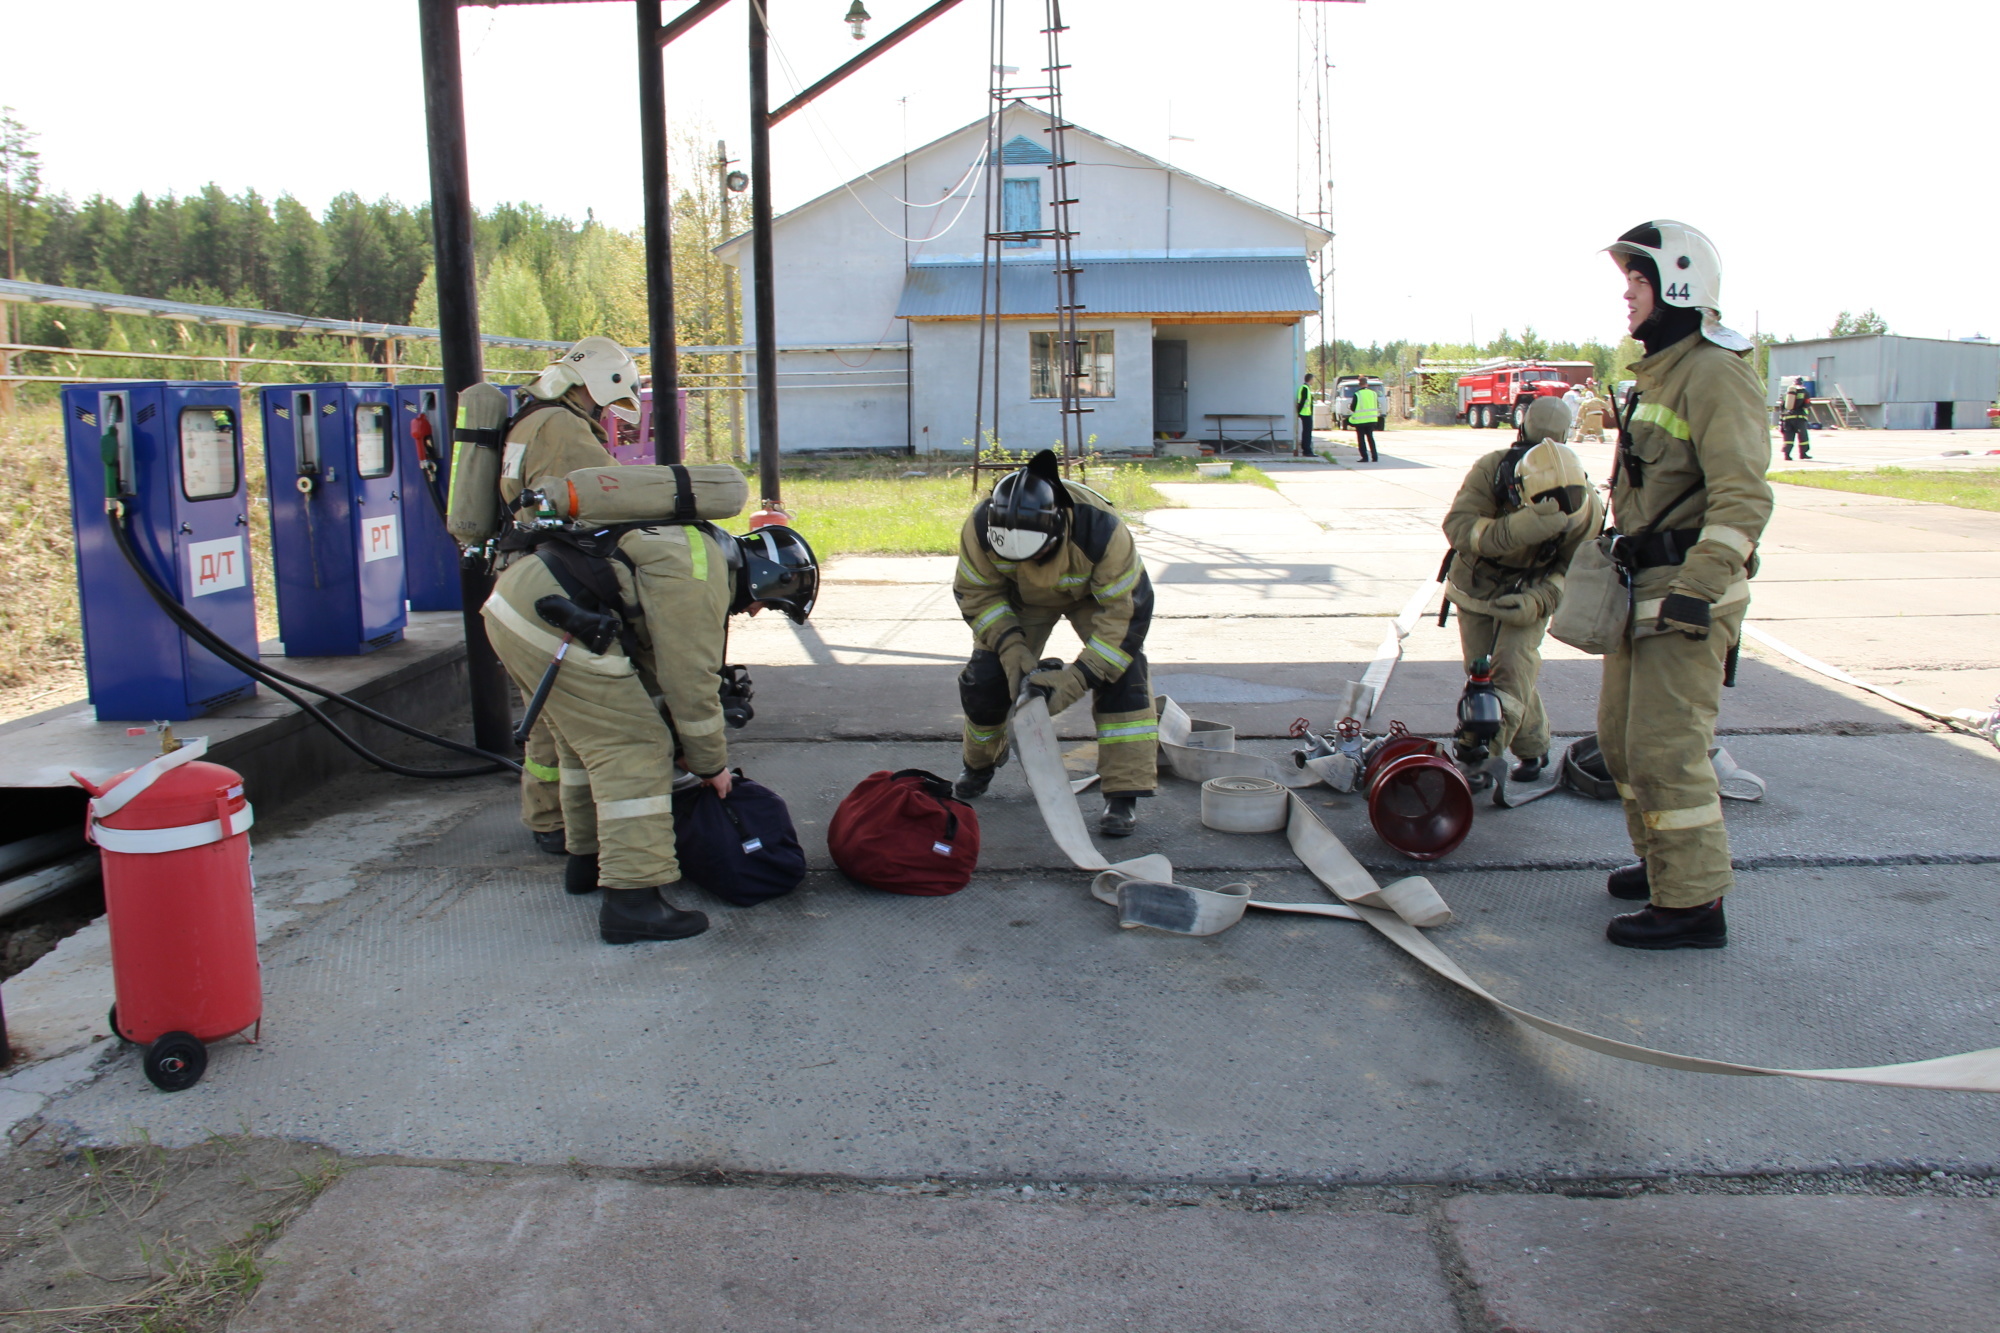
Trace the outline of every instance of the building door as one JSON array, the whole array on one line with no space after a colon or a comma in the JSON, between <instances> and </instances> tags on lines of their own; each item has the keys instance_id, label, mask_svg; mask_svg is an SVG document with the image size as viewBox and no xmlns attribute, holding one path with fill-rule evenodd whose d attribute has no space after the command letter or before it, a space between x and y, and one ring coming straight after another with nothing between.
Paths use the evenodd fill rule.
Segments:
<instances>
[{"instance_id":1,"label":"building door","mask_svg":"<svg viewBox=\"0 0 2000 1333\"><path fill-rule=\"evenodd\" d=\"M1813 396L1825 398L1836 396L1836 357L1818 357L1816 361L1814 386L1815 390Z\"/></svg>"},{"instance_id":2,"label":"building door","mask_svg":"<svg viewBox=\"0 0 2000 1333\"><path fill-rule=\"evenodd\" d=\"M1187 379L1188 345L1184 339L1155 339L1153 343L1154 427L1156 434L1179 439L1188 430L1188 383Z\"/></svg>"},{"instance_id":3,"label":"building door","mask_svg":"<svg viewBox=\"0 0 2000 1333\"><path fill-rule=\"evenodd\" d=\"M1934 428L1940 430L1954 430L1954 402L1937 402L1935 406Z\"/></svg>"}]
</instances>

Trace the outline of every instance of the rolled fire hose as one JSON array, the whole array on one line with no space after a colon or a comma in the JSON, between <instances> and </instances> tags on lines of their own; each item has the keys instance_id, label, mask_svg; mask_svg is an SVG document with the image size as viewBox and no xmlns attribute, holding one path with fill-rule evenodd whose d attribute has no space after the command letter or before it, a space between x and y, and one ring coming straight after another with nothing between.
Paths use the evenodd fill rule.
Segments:
<instances>
[{"instance_id":1,"label":"rolled fire hose","mask_svg":"<svg viewBox=\"0 0 2000 1333\"><path fill-rule=\"evenodd\" d=\"M1270 832L1285 829L1289 818L1289 793L1280 783L1262 777L1217 777L1203 782L1201 790L1201 819L1204 826L1221 832L1240 833Z\"/></svg>"},{"instance_id":2,"label":"rolled fire hose","mask_svg":"<svg viewBox=\"0 0 2000 1333\"><path fill-rule=\"evenodd\" d=\"M1445 923L1451 916L1426 879L1414 876L1381 888L1296 793L1290 793L1287 838L1304 865L1347 904L1274 904L1242 899L1242 907L1363 920L1435 974L1541 1032L1572 1045L1620 1059L1688 1072L1960 1091L2000 1092L2000 1048L1890 1065L1827 1069L1792 1069L1739 1064L1671 1053L1605 1037L1544 1018L1502 1000L1478 984L1415 927ZM1167 927L1166 920L1223 929L1238 885L1210 891L1174 883L1168 858L1154 854L1111 865L1091 842L1069 782L1045 702L1038 698L1015 710L1008 725L1027 778L1053 839L1078 867L1100 872L1092 892L1116 891L1123 925ZM1415 922L1408 918L1427 895L1443 913L1434 920Z\"/></svg>"}]
</instances>

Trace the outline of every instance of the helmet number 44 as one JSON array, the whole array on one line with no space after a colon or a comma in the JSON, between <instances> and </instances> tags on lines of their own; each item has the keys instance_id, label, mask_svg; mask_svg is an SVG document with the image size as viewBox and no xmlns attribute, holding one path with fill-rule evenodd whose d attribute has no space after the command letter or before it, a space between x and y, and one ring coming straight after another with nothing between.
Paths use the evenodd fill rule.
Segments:
<instances>
[{"instance_id":1,"label":"helmet number 44","mask_svg":"<svg viewBox=\"0 0 2000 1333\"><path fill-rule=\"evenodd\" d=\"M1687 301L1691 299L1689 285L1684 282L1678 284L1670 283L1666 286L1665 296L1668 301Z\"/></svg>"}]
</instances>

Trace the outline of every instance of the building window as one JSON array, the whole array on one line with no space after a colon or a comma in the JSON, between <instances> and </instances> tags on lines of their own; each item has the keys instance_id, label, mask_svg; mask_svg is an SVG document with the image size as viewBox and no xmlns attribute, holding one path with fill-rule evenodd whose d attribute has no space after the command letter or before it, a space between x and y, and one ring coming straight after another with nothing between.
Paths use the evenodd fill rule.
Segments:
<instances>
[{"instance_id":1,"label":"building window","mask_svg":"<svg viewBox=\"0 0 2000 1333\"><path fill-rule=\"evenodd\" d=\"M1002 202L1003 206L1002 231L1010 233L1041 230L1041 180L1032 178L1003 180ZM1041 239L1012 239L1002 243L1005 248L1040 248Z\"/></svg>"},{"instance_id":2,"label":"building window","mask_svg":"<svg viewBox=\"0 0 2000 1333\"><path fill-rule=\"evenodd\" d=\"M1114 397L1114 332L1109 330L1078 332L1078 372L1077 397L1087 399L1108 399ZM1030 338L1031 399L1058 399L1061 395L1057 355L1059 334L1052 332L1032 332Z\"/></svg>"}]
</instances>

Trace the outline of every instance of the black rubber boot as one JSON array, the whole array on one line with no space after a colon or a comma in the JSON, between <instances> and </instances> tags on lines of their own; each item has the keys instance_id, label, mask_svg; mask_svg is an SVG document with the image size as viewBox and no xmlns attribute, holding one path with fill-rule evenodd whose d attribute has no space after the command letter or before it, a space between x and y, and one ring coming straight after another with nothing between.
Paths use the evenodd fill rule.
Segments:
<instances>
[{"instance_id":1,"label":"black rubber boot","mask_svg":"<svg viewBox=\"0 0 2000 1333\"><path fill-rule=\"evenodd\" d=\"M598 855L593 853L588 855L574 854L567 856L564 879L564 886L567 892L573 895L582 895L596 891L598 887Z\"/></svg>"},{"instance_id":2,"label":"black rubber boot","mask_svg":"<svg viewBox=\"0 0 2000 1333\"><path fill-rule=\"evenodd\" d=\"M709 926L708 918L701 912L679 910L665 900L659 887L636 890L606 890L600 909L600 936L604 942L615 945L646 941L678 940L702 934Z\"/></svg>"},{"instance_id":3,"label":"black rubber boot","mask_svg":"<svg viewBox=\"0 0 2000 1333\"><path fill-rule=\"evenodd\" d=\"M1136 829L1136 796L1108 797L1098 824L1099 832L1108 837L1129 837Z\"/></svg>"},{"instance_id":4,"label":"black rubber boot","mask_svg":"<svg viewBox=\"0 0 2000 1333\"><path fill-rule=\"evenodd\" d=\"M1689 909L1673 909L1650 904L1636 912L1614 917L1607 925L1606 936L1609 941L1622 947L1659 950L1685 947L1709 949L1726 947L1727 929L1722 899L1709 904Z\"/></svg>"},{"instance_id":5,"label":"black rubber boot","mask_svg":"<svg viewBox=\"0 0 2000 1333\"><path fill-rule=\"evenodd\" d=\"M1641 861L1616 868L1607 876L1607 891L1615 898L1632 901L1644 901L1650 897L1650 886L1645 862Z\"/></svg>"},{"instance_id":6,"label":"black rubber boot","mask_svg":"<svg viewBox=\"0 0 2000 1333\"><path fill-rule=\"evenodd\" d=\"M998 766L981 769L968 766L964 767L953 785L953 793L956 798L969 801L983 795L989 787Z\"/></svg>"},{"instance_id":7,"label":"black rubber boot","mask_svg":"<svg viewBox=\"0 0 2000 1333\"><path fill-rule=\"evenodd\" d=\"M1792 461L1791 449L1787 448L1783 452L1783 457L1784 461Z\"/></svg>"},{"instance_id":8,"label":"black rubber boot","mask_svg":"<svg viewBox=\"0 0 2000 1333\"><path fill-rule=\"evenodd\" d=\"M1522 758L1510 773L1510 780L1517 782L1531 782L1539 779L1546 764L1546 756L1537 756L1530 758Z\"/></svg>"},{"instance_id":9,"label":"black rubber boot","mask_svg":"<svg viewBox=\"0 0 2000 1333\"><path fill-rule=\"evenodd\" d=\"M537 850L551 855L562 856L567 854L565 830L557 829L552 831L539 831L532 833Z\"/></svg>"}]
</instances>

